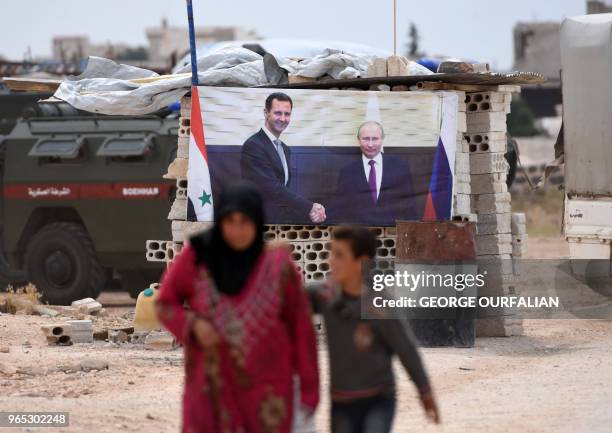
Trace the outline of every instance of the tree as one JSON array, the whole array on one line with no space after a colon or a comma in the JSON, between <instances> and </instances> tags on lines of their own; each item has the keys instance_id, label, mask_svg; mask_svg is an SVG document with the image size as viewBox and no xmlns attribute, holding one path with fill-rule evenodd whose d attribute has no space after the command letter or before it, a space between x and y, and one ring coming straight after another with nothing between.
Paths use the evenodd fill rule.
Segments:
<instances>
[{"instance_id":1,"label":"tree","mask_svg":"<svg viewBox=\"0 0 612 433\"><path fill-rule=\"evenodd\" d=\"M409 28L408 34L407 53L408 58L417 58L423 56L419 49L420 35L417 27L414 22L411 22Z\"/></svg>"}]
</instances>

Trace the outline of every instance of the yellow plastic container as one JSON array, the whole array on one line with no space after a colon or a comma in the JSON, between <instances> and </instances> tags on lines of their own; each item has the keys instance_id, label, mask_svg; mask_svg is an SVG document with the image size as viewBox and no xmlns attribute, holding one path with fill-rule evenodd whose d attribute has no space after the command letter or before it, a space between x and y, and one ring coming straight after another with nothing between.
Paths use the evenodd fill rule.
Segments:
<instances>
[{"instance_id":1,"label":"yellow plastic container","mask_svg":"<svg viewBox=\"0 0 612 433\"><path fill-rule=\"evenodd\" d=\"M150 331L162 329L155 313L155 300L157 296L158 288L158 284L154 283L148 288L142 291L138 296L136 304L134 319L134 332Z\"/></svg>"}]
</instances>

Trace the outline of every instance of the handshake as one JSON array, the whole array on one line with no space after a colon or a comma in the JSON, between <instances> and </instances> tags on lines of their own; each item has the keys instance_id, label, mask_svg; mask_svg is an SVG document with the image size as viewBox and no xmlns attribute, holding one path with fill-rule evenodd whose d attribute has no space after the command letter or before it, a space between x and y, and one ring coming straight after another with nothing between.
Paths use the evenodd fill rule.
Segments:
<instances>
[{"instance_id":1,"label":"handshake","mask_svg":"<svg viewBox=\"0 0 612 433\"><path fill-rule=\"evenodd\" d=\"M325 207L318 203L314 203L311 210L309 214L310 220L314 223L321 223L325 221L326 218Z\"/></svg>"}]
</instances>

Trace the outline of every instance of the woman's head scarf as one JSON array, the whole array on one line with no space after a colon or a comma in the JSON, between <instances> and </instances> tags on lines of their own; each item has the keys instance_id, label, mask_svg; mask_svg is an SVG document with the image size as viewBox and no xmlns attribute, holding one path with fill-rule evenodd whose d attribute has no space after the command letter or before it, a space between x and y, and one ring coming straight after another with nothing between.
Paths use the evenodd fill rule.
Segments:
<instances>
[{"instance_id":1,"label":"woman's head scarf","mask_svg":"<svg viewBox=\"0 0 612 433\"><path fill-rule=\"evenodd\" d=\"M238 294L244 287L259 257L264 245L264 212L262 198L256 187L249 183L243 182L238 182L225 187L214 202L214 224L212 228L191 238L190 242L196 253L198 263L206 264L219 292L226 294ZM245 251L237 251L233 249L225 242L221 229L221 220L233 212L238 212L242 213L252 220L256 227L256 235L252 244Z\"/></svg>"}]
</instances>

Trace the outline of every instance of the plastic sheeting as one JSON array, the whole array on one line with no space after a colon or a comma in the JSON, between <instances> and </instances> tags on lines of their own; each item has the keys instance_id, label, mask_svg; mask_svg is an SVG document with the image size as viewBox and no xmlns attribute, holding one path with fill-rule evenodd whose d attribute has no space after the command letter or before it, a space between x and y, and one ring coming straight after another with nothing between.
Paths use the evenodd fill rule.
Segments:
<instances>
[{"instance_id":1,"label":"plastic sheeting","mask_svg":"<svg viewBox=\"0 0 612 433\"><path fill-rule=\"evenodd\" d=\"M131 66L118 64L111 60L91 56L84 72L63 82L54 94L56 98L66 101L77 109L103 114L122 115L141 115L155 112L175 102L188 92L191 85L190 66L185 66L176 73L156 80L142 80L158 77L155 72ZM267 77L280 77L279 71L265 70L271 67L279 69L286 77L286 73L316 78L326 75L336 79L357 78L365 75L373 57L358 56L337 50L327 49L315 57L298 61L275 57L276 62L266 62L266 69L262 56L247 49L239 47L227 47L198 58L198 74L199 84L209 86L248 87L278 84Z\"/></svg>"},{"instance_id":2,"label":"plastic sheeting","mask_svg":"<svg viewBox=\"0 0 612 433\"><path fill-rule=\"evenodd\" d=\"M563 121L565 156L565 191L570 194L599 195L612 195L612 124L612 110L611 106L612 94L612 14L597 14L565 19L561 28L562 82L563 90Z\"/></svg>"}]
</instances>

